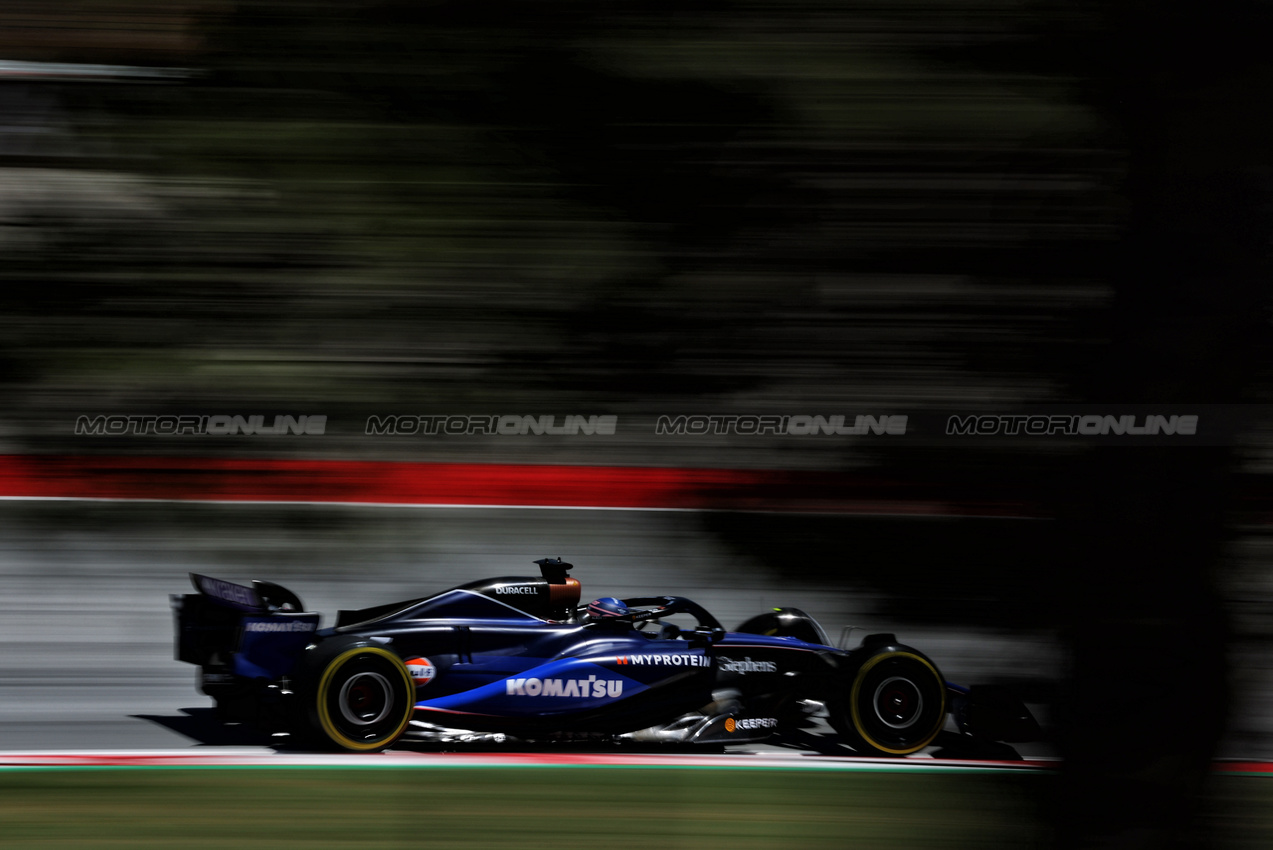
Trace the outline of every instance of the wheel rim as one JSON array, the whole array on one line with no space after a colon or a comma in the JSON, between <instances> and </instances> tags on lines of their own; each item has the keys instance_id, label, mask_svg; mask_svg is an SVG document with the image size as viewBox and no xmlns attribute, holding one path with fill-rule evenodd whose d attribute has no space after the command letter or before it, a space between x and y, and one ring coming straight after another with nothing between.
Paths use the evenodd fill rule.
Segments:
<instances>
[{"instance_id":1,"label":"wheel rim","mask_svg":"<svg viewBox=\"0 0 1273 850\"><path fill-rule=\"evenodd\" d=\"M905 649L885 651L867 660L856 674L847 701L849 734L855 736L868 748L890 755L907 755L918 751L932 742L940 731L945 717L944 682L936 669L926 658Z\"/></svg>"},{"instance_id":2,"label":"wheel rim","mask_svg":"<svg viewBox=\"0 0 1273 850\"><path fill-rule=\"evenodd\" d=\"M401 660L383 647L351 647L328 662L316 687L316 726L331 743L348 750L365 751L381 749L395 741L406 729L410 719L414 684Z\"/></svg>"},{"instance_id":3,"label":"wheel rim","mask_svg":"<svg viewBox=\"0 0 1273 850\"><path fill-rule=\"evenodd\" d=\"M357 726L368 726L378 723L388 716L393 706L393 696L391 686L387 678L377 672L364 672L354 675L342 685L338 701L340 712L345 720Z\"/></svg>"},{"instance_id":4,"label":"wheel rim","mask_svg":"<svg viewBox=\"0 0 1273 850\"><path fill-rule=\"evenodd\" d=\"M918 686L906 677L894 676L884 680L876 689L873 699L874 710L878 719L890 728L900 730L913 726L921 717L924 704L923 695Z\"/></svg>"}]
</instances>

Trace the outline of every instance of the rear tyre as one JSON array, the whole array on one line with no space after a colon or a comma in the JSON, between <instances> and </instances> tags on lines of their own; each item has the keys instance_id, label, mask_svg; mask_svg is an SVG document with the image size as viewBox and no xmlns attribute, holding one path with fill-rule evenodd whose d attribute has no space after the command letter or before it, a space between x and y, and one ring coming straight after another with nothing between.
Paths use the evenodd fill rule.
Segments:
<instances>
[{"instance_id":1,"label":"rear tyre","mask_svg":"<svg viewBox=\"0 0 1273 850\"><path fill-rule=\"evenodd\" d=\"M321 643L306 660L299 685L301 737L305 742L326 749L338 749L356 752L376 752L390 747L406 731L413 707L414 684L402 660L386 648L364 639Z\"/></svg>"},{"instance_id":2,"label":"rear tyre","mask_svg":"<svg viewBox=\"0 0 1273 850\"><path fill-rule=\"evenodd\" d=\"M934 664L919 652L906 646L896 645L873 650L855 669L830 707L830 719L833 726L847 744L864 755L903 756L917 752L930 744L943 727L946 713L944 680Z\"/></svg>"}]
</instances>

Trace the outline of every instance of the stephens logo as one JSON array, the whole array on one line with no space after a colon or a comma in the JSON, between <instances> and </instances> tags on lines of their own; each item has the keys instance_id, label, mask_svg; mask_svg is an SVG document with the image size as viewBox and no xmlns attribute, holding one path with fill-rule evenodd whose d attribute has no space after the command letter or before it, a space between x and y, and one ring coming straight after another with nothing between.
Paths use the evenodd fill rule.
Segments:
<instances>
[{"instance_id":1,"label":"stephens logo","mask_svg":"<svg viewBox=\"0 0 1273 850\"><path fill-rule=\"evenodd\" d=\"M622 696L624 681L604 679L591 675L586 678L570 679L511 678L506 680L506 695L512 695L536 697L615 698Z\"/></svg>"},{"instance_id":2,"label":"stephens logo","mask_svg":"<svg viewBox=\"0 0 1273 850\"><path fill-rule=\"evenodd\" d=\"M749 718L736 720L731 717L726 720L725 725L726 732L733 733L736 731L746 731L750 730L776 728L778 724L777 718Z\"/></svg>"},{"instance_id":3,"label":"stephens logo","mask_svg":"<svg viewBox=\"0 0 1273 850\"><path fill-rule=\"evenodd\" d=\"M429 659L422 657L414 657L404 662L411 676L417 687L425 686L436 677L436 667Z\"/></svg>"},{"instance_id":4,"label":"stephens logo","mask_svg":"<svg viewBox=\"0 0 1273 850\"><path fill-rule=\"evenodd\" d=\"M539 589L534 585L504 585L493 588L493 592L498 595L537 595Z\"/></svg>"},{"instance_id":5,"label":"stephens logo","mask_svg":"<svg viewBox=\"0 0 1273 850\"><path fill-rule=\"evenodd\" d=\"M769 661L752 661L748 656L742 661L736 661L722 656L718 658L720 670L739 674L756 673L774 673L778 672L777 664Z\"/></svg>"},{"instance_id":6,"label":"stephens logo","mask_svg":"<svg viewBox=\"0 0 1273 850\"><path fill-rule=\"evenodd\" d=\"M709 667L711 663L710 658L702 654L678 653L674 654L617 656L616 663L620 665Z\"/></svg>"}]
</instances>

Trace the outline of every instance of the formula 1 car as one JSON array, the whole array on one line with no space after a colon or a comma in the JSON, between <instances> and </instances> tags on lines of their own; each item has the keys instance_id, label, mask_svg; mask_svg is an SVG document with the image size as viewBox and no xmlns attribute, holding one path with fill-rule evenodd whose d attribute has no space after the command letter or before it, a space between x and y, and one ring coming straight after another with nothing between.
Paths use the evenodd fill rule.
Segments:
<instances>
[{"instance_id":1,"label":"formula 1 car","mask_svg":"<svg viewBox=\"0 0 1273 850\"><path fill-rule=\"evenodd\" d=\"M197 593L171 596L176 618L176 659L200 666L199 683L225 721L255 723L271 731L286 730L302 745L359 752L379 751L405 741L552 741L589 739L716 745L755 742L807 725L810 715L819 711L848 747L867 756L906 756L930 746L951 716L961 735L991 741L1032 741L1039 728L1022 702L995 688L963 688L945 681L932 660L888 634L869 635L854 649L835 648L819 624L797 608L774 608L729 631L691 599L671 596L603 600L580 607L581 583L567 574L573 565L547 558L539 560L540 576L511 576L474 581L424 598L358 610L340 611L333 627L319 628L320 614L305 611L297 595L273 582L255 581L251 587L191 574Z\"/></svg>"}]
</instances>

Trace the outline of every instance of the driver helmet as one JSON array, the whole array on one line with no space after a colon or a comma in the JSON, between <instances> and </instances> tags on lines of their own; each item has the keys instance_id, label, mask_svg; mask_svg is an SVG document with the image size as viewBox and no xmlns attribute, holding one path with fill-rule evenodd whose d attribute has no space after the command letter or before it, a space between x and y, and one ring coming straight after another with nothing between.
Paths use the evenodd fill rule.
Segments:
<instances>
[{"instance_id":1,"label":"driver helmet","mask_svg":"<svg viewBox=\"0 0 1273 850\"><path fill-rule=\"evenodd\" d=\"M602 621L617 622L629 617L631 613L621 600L613 597L604 597L592 601L587 608L587 613L592 621Z\"/></svg>"}]
</instances>

